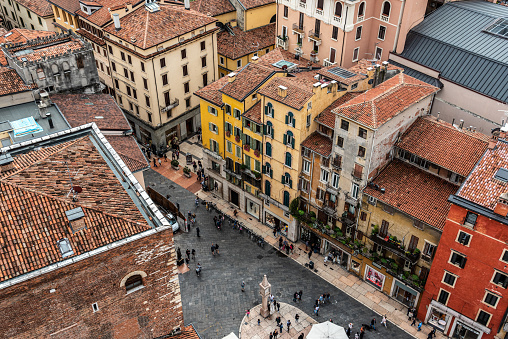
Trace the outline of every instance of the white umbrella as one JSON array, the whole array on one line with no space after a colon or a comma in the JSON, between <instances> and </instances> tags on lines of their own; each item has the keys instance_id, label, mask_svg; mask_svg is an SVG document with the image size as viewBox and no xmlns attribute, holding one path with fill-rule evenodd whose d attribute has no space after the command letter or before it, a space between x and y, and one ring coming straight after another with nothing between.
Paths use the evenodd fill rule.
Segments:
<instances>
[{"instance_id":1,"label":"white umbrella","mask_svg":"<svg viewBox=\"0 0 508 339\"><path fill-rule=\"evenodd\" d=\"M338 325L332 323L328 321L313 325L311 329L306 338L309 339L328 339L326 338L335 339L348 339L344 328Z\"/></svg>"}]
</instances>

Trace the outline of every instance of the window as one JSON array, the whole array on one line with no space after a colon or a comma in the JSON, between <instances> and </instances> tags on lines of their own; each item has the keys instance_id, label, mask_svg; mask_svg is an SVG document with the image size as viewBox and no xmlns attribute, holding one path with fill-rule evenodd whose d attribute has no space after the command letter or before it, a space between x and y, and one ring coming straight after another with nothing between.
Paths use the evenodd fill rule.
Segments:
<instances>
[{"instance_id":1,"label":"window","mask_svg":"<svg viewBox=\"0 0 508 339\"><path fill-rule=\"evenodd\" d=\"M382 56L382 48L378 47L376 47L375 54L375 58L378 60L380 60Z\"/></svg>"},{"instance_id":2,"label":"window","mask_svg":"<svg viewBox=\"0 0 508 339\"><path fill-rule=\"evenodd\" d=\"M241 151L242 153L241 148L240 146L236 146L236 157L240 158L241 156Z\"/></svg>"},{"instance_id":3,"label":"window","mask_svg":"<svg viewBox=\"0 0 508 339\"><path fill-rule=\"evenodd\" d=\"M361 157L365 157L365 148L361 146L359 146L358 151L358 156Z\"/></svg>"},{"instance_id":4,"label":"window","mask_svg":"<svg viewBox=\"0 0 508 339\"><path fill-rule=\"evenodd\" d=\"M200 47L201 51L205 50L206 49L206 45L205 41L201 41L203 42L200 42Z\"/></svg>"},{"instance_id":5,"label":"window","mask_svg":"<svg viewBox=\"0 0 508 339\"><path fill-rule=\"evenodd\" d=\"M367 137L367 130L362 128L359 128L358 135L360 137L366 139Z\"/></svg>"},{"instance_id":6,"label":"window","mask_svg":"<svg viewBox=\"0 0 508 339\"><path fill-rule=\"evenodd\" d=\"M508 263L508 250L504 250L500 260L504 262Z\"/></svg>"},{"instance_id":7,"label":"window","mask_svg":"<svg viewBox=\"0 0 508 339\"><path fill-rule=\"evenodd\" d=\"M240 68L242 65L242 60L237 60L237 68Z\"/></svg>"},{"instance_id":8,"label":"window","mask_svg":"<svg viewBox=\"0 0 508 339\"><path fill-rule=\"evenodd\" d=\"M290 196L289 192L285 191L284 190L283 197L283 202L284 206L289 207L290 200Z\"/></svg>"},{"instance_id":9,"label":"window","mask_svg":"<svg viewBox=\"0 0 508 339\"><path fill-rule=\"evenodd\" d=\"M108 46L109 53L112 55L113 55L113 51L111 46Z\"/></svg>"},{"instance_id":10,"label":"window","mask_svg":"<svg viewBox=\"0 0 508 339\"><path fill-rule=\"evenodd\" d=\"M209 130L213 133L218 134L218 127L214 124L210 122L209 123Z\"/></svg>"},{"instance_id":11,"label":"window","mask_svg":"<svg viewBox=\"0 0 508 339\"><path fill-rule=\"evenodd\" d=\"M219 145L216 140L210 139L210 149L212 152L219 153Z\"/></svg>"},{"instance_id":12,"label":"window","mask_svg":"<svg viewBox=\"0 0 508 339\"><path fill-rule=\"evenodd\" d=\"M241 112L240 110L235 108L234 110L233 108L233 117L239 120L241 119Z\"/></svg>"},{"instance_id":13,"label":"window","mask_svg":"<svg viewBox=\"0 0 508 339\"><path fill-rule=\"evenodd\" d=\"M344 138L339 136L337 138L337 146L340 146L338 147L343 148L344 140Z\"/></svg>"},{"instance_id":14,"label":"window","mask_svg":"<svg viewBox=\"0 0 508 339\"><path fill-rule=\"evenodd\" d=\"M162 76L162 84L164 85L168 85L168 76L169 75L165 74L163 75Z\"/></svg>"},{"instance_id":15,"label":"window","mask_svg":"<svg viewBox=\"0 0 508 339\"><path fill-rule=\"evenodd\" d=\"M301 178L300 177L299 184L299 189L304 192L308 193L309 189L310 183L308 180Z\"/></svg>"},{"instance_id":16,"label":"window","mask_svg":"<svg viewBox=\"0 0 508 339\"><path fill-rule=\"evenodd\" d=\"M270 196L271 192L271 185L269 181L267 179L265 182L265 195Z\"/></svg>"},{"instance_id":17,"label":"window","mask_svg":"<svg viewBox=\"0 0 508 339\"><path fill-rule=\"evenodd\" d=\"M353 176L356 178L361 179L363 174L363 166L360 165L355 163L354 165Z\"/></svg>"},{"instance_id":18,"label":"window","mask_svg":"<svg viewBox=\"0 0 508 339\"><path fill-rule=\"evenodd\" d=\"M338 0L335 4L335 8L334 15L335 16L340 18L342 15L342 5Z\"/></svg>"},{"instance_id":19,"label":"window","mask_svg":"<svg viewBox=\"0 0 508 339\"><path fill-rule=\"evenodd\" d=\"M319 186L316 191L316 199L322 201L325 199L325 191L320 189Z\"/></svg>"},{"instance_id":20,"label":"window","mask_svg":"<svg viewBox=\"0 0 508 339\"><path fill-rule=\"evenodd\" d=\"M377 204L377 199L371 196L369 196L368 199L368 203L374 206L378 205Z\"/></svg>"},{"instance_id":21,"label":"window","mask_svg":"<svg viewBox=\"0 0 508 339\"><path fill-rule=\"evenodd\" d=\"M126 86L126 91L128 96L132 96L131 93L131 88L128 86Z\"/></svg>"},{"instance_id":22,"label":"window","mask_svg":"<svg viewBox=\"0 0 508 339\"><path fill-rule=\"evenodd\" d=\"M273 178L273 169L272 171L270 163L266 162L268 163L265 163L265 165L263 169L263 173L267 174L271 178Z\"/></svg>"},{"instance_id":23,"label":"window","mask_svg":"<svg viewBox=\"0 0 508 339\"><path fill-rule=\"evenodd\" d=\"M362 221L366 221L367 215L364 211L361 211L360 216L360 220Z\"/></svg>"},{"instance_id":24,"label":"window","mask_svg":"<svg viewBox=\"0 0 508 339\"><path fill-rule=\"evenodd\" d=\"M460 243L465 246L469 246L470 241L471 239L471 235L465 232L461 231L459 231L456 241Z\"/></svg>"},{"instance_id":25,"label":"window","mask_svg":"<svg viewBox=\"0 0 508 339\"><path fill-rule=\"evenodd\" d=\"M452 251L451 254L451 256L449 262L452 264L457 266L461 268L464 268L467 260L465 256L456 252Z\"/></svg>"},{"instance_id":26,"label":"window","mask_svg":"<svg viewBox=\"0 0 508 339\"><path fill-rule=\"evenodd\" d=\"M121 51L120 54L121 54L121 58L124 62L126 60L124 52Z\"/></svg>"},{"instance_id":27,"label":"window","mask_svg":"<svg viewBox=\"0 0 508 339\"><path fill-rule=\"evenodd\" d=\"M340 176L336 173L334 172L332 175L332 187L336 188L336 190L339 186L339 180Z\"/></svg>"},{"instance_id":28,"label":"window","mask_svg":"<svg viewBox=\"0 0 508 339\"><path fill-rule=\"evenodd\" d=\"M202 73L203 86L206 86L208 82L208 73L204 73L203 75Z\"/></svg>"},{"instance_id":29,"label":"window","mask_svg":"<svg viewBox=\"0 0 508 339\"><path fill-rule=\"evenodd\" d=\"M442 282L454 288L457 277L457 276L446 271L445 270L443 277Z\"/></svg>"},{"instance_id":30,"label":"window","mask_svg":"<svg viewBox=\"0 0 508 339\"><path fill-rule=\"evenodd\" d=\"M146 90L148 90L148 83L147 79L143 78L143 83L145 91Z\"/></svg>"},{"instance_id":31,"label":"window","mask_svg":"<svg viewBox=\"0 0 508 339\"><path fill-rule=\"evenodd\" d=\"M476 321L481 324L485 326L487 326L489 322L491 315L488 313L482 310L480 310L478 314L477 320Z\"/></svg>"},{"instance_id":32,"label":"window","mask_svg":"<svg viewBox=\"0 0 508 339\"><path fill-rule=\"evenodd\" d=\"M93 303L92 306L93 311L94 313L99 311L99 308L97 303Z\"/></svg>"},{"instance_id":33,"label":"window","mask_svg":"<svg viewBox=\"0 0 508 339\"><path fill-rule=\"evenodd\" d=\"M227 152L232 153L233 153L233 149L232 144L233 146L232 142L228 141L226 141L226 148Z\"/></svg>"},{"instance_id":34,"label":"window","mask_svg":"<svg viewBox=\"0 0 508 339\"><path fill-rule=\"evenodd\" d=\"M285 157L285 166L290 167L291 167L292 161L292 156L290 152L286 152Z\"/></svg>"},{"instance_id":35,"label":"window","mask_svg":"<svg viewBox=\"0 0 508 339\"><path fill-rule=\"evenodd\" d=\"M226 114L231 115L231 106L227 104L225 106L225 110Z\"/></svg>"},{"instance_id":36,"label":"window","mask_svg":"<svg viewBox=\"0 0 508 339\"><path fill-rule=\"evenodd\" d=\"M442 289L441 289L439 294L438 301L440 303L444 305L446 305L447 302L450 295L450 293Z\"/></svg>"},{"instance_id":37,"label":"window","mask_svg":"<svg viewBox=\"0 0 508 339\"><path fill-rule=\"evenodd\" d=\"M329 172L325 170L321 169L320 180L321 181L325 183L328 183L329 177Z\"/></svg>"},{"instance_id":38,"label":"window","mask_svg":"<svg viewBox=\"0 0 508 339\"><path fill-rule=\"evenodd\" d=\"M186 94L190 92L189 82L185 82L187 83L184 83L184 93L186 93Z\"/></svg>"},{"instance_id":39,"label":"window","mask_svg":"<svg viewBox=\"0 0 508 339\"><path fill-rule=\"evenodd\" d=\"M308 128L311 124L311 116L312 118L311 114L308 114L306 118L306 125Z\"/></svg>"},{"instance_id":40,"label":"window","mask_svg":"<svg viewBox=\"0 0 508 339\"><path fill-rule=\"evenodd\" d=\"M288 17L288 6L284 6L283 9L283 17L287 19Z\"/></svg>"},{"instance_id":41,"label":"window","mask_svg":"<svg viewBox=\"0 0 508 339\"><path fill-rule=\"evenodd\" d=\"M362 31L362 27L364 26L359 26L358 28L357 26L355 37L355 41L359 40L361 39Z\"/></svg>"},{"instance_id":42,"label":"window","mask_svg":"<svg viewBox=\"0 0 508 339\"><path fill-rule=\"evenodd\" d=\"M181 52L181 59L185 59L187 57L186 53L186 49L182 49Z\"/></svg>"},{"instance_id":43,"label":"window","mask_svg":"<svg viewBox=\"0 0 508 339\"><path fill-rule=\"evenodd\" d=\"M272 104L270 103L268 103L265 107L265 115L267 115L273 118L274 116L274 109Z\"/></svg>"},{"instance_id":44,"label":"window","mask_svg":"<svg viewBox=\"0 0 508 339\"><path fill-rule=\"evenodd\" d=\"M290 175L287 171L282 177L281 182L285 185L290 186L288 187L292 188L292 180Z\"/></svg>"},{"instance_id":45,"label":"window","mask_svg":"<svg viewBox=\"0 0 508 339\"><path fill-rule=\"evenodd\" d=\"M355 183L352 183L351 193L352 197L352 198L357 199L358 199L359 189L359 185Z\"/></svg>"},{"instance_id":46,"label":"window","mask_svg":"<svg viewBox=\"0 0 508 339\"><path fill-rule=\"evenodd\" d=\"M353 52L353 57L352 61L355 62L353 61L358 61L359 51L359 47L358 47L354 49Z\"/></svg>"},{"instance_id":47,"label":"window","mask_svg":"<svg viewBox=\"0 0 508 339\"><path fill-rule=\"evenodd\" d=\"M130 55L127 55L127 57L128 63L132 65L132 59Z\"/></svg>"},{"instance_id":48,"label":"window","mask_svg":"<svg viewBox=\"0 0 508 339\"><path fill-rule=\"evenodd\" d=\"M332 28L332 37L330 37L334 40L337 40L338 38L338 27L334 26Z\"/></svg>"},{"instance_id":49,"label":"window","mask_svg":"<svg viewBox=\"0 0 508 339\"><path fill-rule=\"evenodd\" d=\"M140 62L140 64L142 72L145 72L145 64L142 62Z\"/></svg>"},{"instance_id":50,"label":"window","mask_svg":"<svg viewBox=\"0 0 508 339\"><path fill-rule=\"evenodd\" d=\"M435 253L436 246L430 243L427 242L426 241L423 249L422 254L427 261L431 260L433 257Z\"/></svg>"},{"instance_id":51,"label":"window","mask_svg":"<svg viewBox=\"0 0 508 339\"><path fill-rule=\"evenodd\" d=\"M187 65L183 65L182 68L183 76L187 76L188 74L188 67Z\"/></svg>"},{"instance_id":52,"label":"window","mask_svg":"<svg viewBox=\"0 0 508 339\"><path fill-rule=\"evenodd\" d=\"M318 0L317 3L317 9L323 10L324 0Z\"/></svg>"},{"instance_id":53,"label":"window","mask_svg":"<svg viewBox=\"0 0 508 339\"><path fill-rule=\"evenodd\" d=\"M292 112L288 112L288 113L285 118L286 122L285 120L286 125L288 125L294 127L295 127L295 120Z\"/></svg>"},{"instance_id":54,"label":"window","mask_svg":"<svg viewBox=\"0 0 508 339\"><path fill-rule=\"evenodd\" d=\"M382 14L382 15L388 17L390 16L391 6L390 2L386 1L383 3Z\"/></svg>"},{"instance_id":55,"label":"window","mask_svg":"<svg viewBox=\"0 0 508 339\"><path fill-rule=\"evenodd\" d=\"M150 107L150 98L149 97L145 95L145 102L147 107Z\"/></svg>"},{"instance_id":56,"label":"window","mask_svg":"<svg viewBox=\"0 0 508 339\"><path fill-rule=\"evenodd\" d=\"M294 149L295 147L295 139L292 132L291 131L287 131L286 134L283 135L283 144L290 147Z\"/></svg>"},{"instance_id":57,"label":"window","mask_svg":"<svg viewBox=\"0 0 508 339\"><path fill-rule=\"evenodd\" d=\"M201 60L202 68L203 68L207 66L206 56L202 57L201 56Z\"/></svg>"},{"instance_id":58,"label":"window","mask_svg":"<svg viewBox=\"0 0 508 339\"><path fill-rule=\"evenodd\" d=\"M142 276L138 274L130 277L129 277L125 283L125 288L127 293L133 292L133 291L137 290L143 286L143 283Z\"/></svg>"},{"instance_id":59,"label":"window","mask_svg":"<svg viewBox=\"0 0 508 339\"><path fill-rule=\"evenodd\" d=\"M378 33L378 39L383 40L385 39L386 31L386 27L380 25Z\"/></svg>"},{"instance_id":60,"label":"window","mask_svg":"<svg viewBox=\"0 0 508 339\"><path fill-rule=\"evenodd\" d=\"M74 254L69 240L66 238L63 239L57 242L59 249L63 258Z\"/></svg>"},{"instance_id":61,"label":"window","mask_svg":"<svg viewBox=\"0 0 508 339\"><path fill-rule=\"evenodd\" d=\"M43 25L42 22L42 20L39 16L38 19L39 25Z\"/></svg>"},{"instance_id":62,"label":"window","mask_svg":"<svg viewBox=\"0 0 508 339\"><path fill-rule=\"evenodd\" d=\"M224 57L221 56L219 59L221 65L224 65L224 60L225 62Z\"/></svg>"},{"instance_id":63,"label":"window","mask_svg":"<svg viewBox=\"0 0 508 339\"><path fill-rule=\"evenodd\" d=\"M483 302L495 308L497 306L497 302L498 302L500 298L501 297L497 295L488 291L487 290L483 301Z\"/></svg>"},{"instance_id":64,"label":"window","mask_svg":"<svg viewBox=\"0 0 508 339\"><path fill-rule=\"evenodd\" d=\"M208 106L208 112L212 114L213 115L217 116L218 115L217 111L214 107L210 106ZM169 96L169 92L165 92L168 93ZM228 128L225 129L228 130ZM228 124L227 122L226 124Z\"/></svg>"},{"instance_id":65,"label":"window","mask_svg":"<svg viewBox=\"0 0 508 339\"><path fill-rule=\"evenodd\" d=\"M166 67L166 61L164 57L160 59L160 68L162 68Z\"/></svg>"},{"instance_id":66,"label":"window","mask_svg":"<svg viewBox=\"0 0 508 339\"><path fill-rule=\"evenodd\" d=\"M349 122L345 120L341 120L341 129L348 131L349 127Z\"/></svg>"},{"instance_id":67,"label":"window","mask_svg":"<svg viewBox=\"0 0 508 339\"><path fill-rule=\"evenodd\" d=\"M362 2L359 7L358 12L358 17L363 17L365 13L365 2Z\"/></svg>"},{"instance_id":68,"label":"window","mask_svg":"<svg viewBox=\"0 0 508 339\"><path fill-rule=\"evenodd\" d=\"M152 114L148 112L148 118L149 122L152 122Z\"/></svg>"},{"instance_id":69,"label":"window","mask_svg":"<svg viewBox=\"0 0 508 339\"><path fill-rule=\"evenodd\" d=\"M113 71L117 72L116 71L116 64L113 62L111 62L111 64Z\"/></svg>"},{"instance_id":70,"label":"window","mask_svg":"<svg viewBox=\"0 0 508 339\"><path fill-rule=\"evenodd\" d=\"M310 174L310 167L311 163L309 161L305 160L303 160L302 165L302 171L306 174Z\"/></svg>"},{"instance_id":71,"label":"window","mask_svg":"<svg viewBox=\"0 0 508 339\"><path fill-rule=\"evenodd\" d=\"M272 156L272 148L271 143L267 142L265 148L265 154L270 157Z\"/></svg>"},{"instance_id":72,"label":"window","mask_svg":"<svg viewBox=\"0 0 508 339\"><path fill-rule=\"evenodd\" d=\"M392 215L395 213L395 209L391 206L386 204L382 204L383 211L384 211Z\"/></svg>"},{"instance_id":73,"label":"window","mask_svg":"<svg viewBox=\"0 0 508 339\"><path fill-rule=\"evenodd\" d=\"M508 276L505 274L498 271L495 271L494 274L492 281L493 283L503 287L503 288L507 288L508 284Z\"/></svg>"},{"instance_id":74,"label":"window","mask_svg":"<svg viewBox=\"0 0 508 339\"><path fill-rule=\"evenodd\" d=\"M129 77L128 70L125 68L123 68L124 77L128 79Z\"/></svg>"},{"instance_id":75,"label":"window","mask_svg":"<svg viewBox=\"0 0 508 339\"><path fill-rule=\"evenodd\" d=\"M274 137L274 132L272 124L269 120L266 125L266 131L265 135L266 135L272 138Z\"/></svg>"},{"instance_id":76,"label":"window","mask_svg":"<svg viewBox=\"0 0 508 339\"><path fill-rule=\"evenodd\" d=\"M471 227L474 227L476 223L478 215L468 211L465 219L464 224Z\"/></svg>"},{"instance_id":77,"label":"window","mask_svg":"<svg viewBox=\"0 0 508 339\"><path fill-rule=\"evenodd\" d=\"M191 99L189 98L187 98L185 99L186 107L187 108L191 107Z\"/></svg>"},{"instance_id":78,"label":"window","mask_svg":"<svg viewBox=\"0 0 508 339\"><path fill-rule=\"evenodd\" d=\"M383 237L387 236L388 234L389 224L390 223L385 220L382 220L381 227L379 233L380 236Z\"/></svg>"},{"instance_id":79,"label":"window","mask_svg":"<svg viewBox=\"0 0 508 339\"><path fill-rule=\"evenodd\" d=\"M258 172L262 171L261 170L261 163L259 161L255 160L254 163L255 165L254 170Z\"/></svg>"}]
</instances>

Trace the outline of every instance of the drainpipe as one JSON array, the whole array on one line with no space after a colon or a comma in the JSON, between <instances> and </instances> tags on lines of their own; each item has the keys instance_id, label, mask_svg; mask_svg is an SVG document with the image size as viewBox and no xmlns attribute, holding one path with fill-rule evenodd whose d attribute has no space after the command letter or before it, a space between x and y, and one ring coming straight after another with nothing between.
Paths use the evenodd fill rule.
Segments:
<instances>
[{"instance_id":1,"label":"drainpipe","mask_svg":"<svg viewBox=\"0 0 508 339\"><path fill-rule=\"evenodd\" d=\"M344 52L345 34L346 34L345 30L346 22L347 24L348 10L349 8L350 7L346 6L346 10L344 23L343 28L343 34L342 47L341 52L340 65L342 68L342 64Z\"/></svg>"},{"instance_id":2,"label":"drainpipe","mask_svg":"<svg viewBox=\"0 0 508 339\"><path fill-rule=\"evenodd\" d=\"M403 17L403 14L406 2L405 0L402 0L402 3L399 18L396 32L393 49L392 53L396 53L397 46L400 33L401 25Z\"/></svg>"}]
</instances>

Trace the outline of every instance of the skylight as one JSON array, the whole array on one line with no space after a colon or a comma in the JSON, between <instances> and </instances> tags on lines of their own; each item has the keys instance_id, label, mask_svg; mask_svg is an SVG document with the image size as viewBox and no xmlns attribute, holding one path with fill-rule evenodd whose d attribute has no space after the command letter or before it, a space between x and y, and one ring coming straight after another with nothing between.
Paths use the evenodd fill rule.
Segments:
<instances>
[{"instance_id":1,"label":"skylight","mask_svg":"<svg viewBox=\"0 0 508 339\"><path fill-rule=\"evenodd\" d=\"M508 19L505 19L501 18L497 20L492 25L485 29L486 32L503 37L504 38L508 38Z\"/></svg>"},{"instance_id":2,"label":"skylight","mask_svg":"<svg viewBox=\"0 0 508 339\"><path fill-rule=\"evenodd\" d=\"M503 168L499 168L494 177L494 178L503 182L508 182L508 169Z\"/></svg>"},{"instance_id":3,"label":"skylight","mask_svg":"<svg viewBox=\"0 0 508 339\"><path fill-rule=\"evenodd\" d=\"M345 79L350 78L356 76L356 74L349 71L345 69L339 67L335 67L328 70L328 72L338 76Z\"/></svg>"},{"instance_id":4,"label":"skylight","mask_svg":"<svg viewBox=\"0 0 508 339\"><path fill-rule=\"evenodd\" d=\"M273 64L272 65L278 68L282 68L281 69L285 66L289 69L297 65L297 64L284 60L281 60Z\"/></svg>"},{"instance_id":5,"label":"skylight","mask_svg":"<svg viewBox=\"0 0 508 339\"><path fill-rule=\"evenodd\" d=\"M69 241L69 240L65 238L57 242L61 253L63 258L74 254Z\"/></svg>"}]
</instances>

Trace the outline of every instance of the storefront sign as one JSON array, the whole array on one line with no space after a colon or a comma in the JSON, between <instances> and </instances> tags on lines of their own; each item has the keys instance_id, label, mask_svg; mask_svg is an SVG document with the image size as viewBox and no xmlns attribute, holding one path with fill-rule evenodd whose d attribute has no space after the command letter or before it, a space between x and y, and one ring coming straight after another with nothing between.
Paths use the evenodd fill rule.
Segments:
<instances>
[{"instance_id":1,"label":"storefront sign","mask_svg":"<svg viewBox=\"0 0 508 339\"><path fill-rule=\"evenodd\" d=\"M364 279L380 289L382 289L384 284L385 279L385 275L384 275L370 266L366 265L366 269L364 277Z\"/></svg>"}]
</instances>

